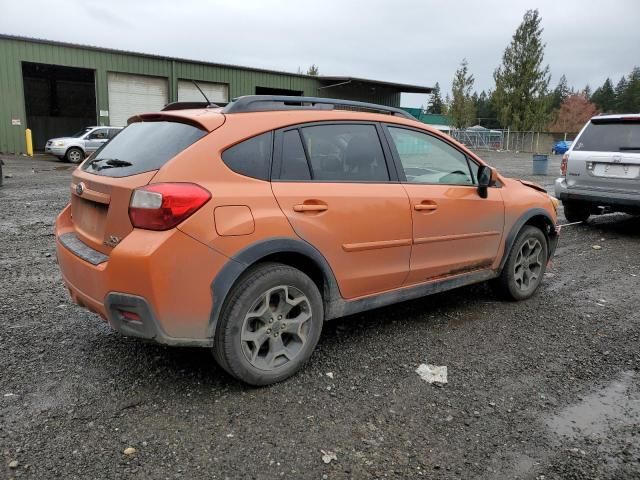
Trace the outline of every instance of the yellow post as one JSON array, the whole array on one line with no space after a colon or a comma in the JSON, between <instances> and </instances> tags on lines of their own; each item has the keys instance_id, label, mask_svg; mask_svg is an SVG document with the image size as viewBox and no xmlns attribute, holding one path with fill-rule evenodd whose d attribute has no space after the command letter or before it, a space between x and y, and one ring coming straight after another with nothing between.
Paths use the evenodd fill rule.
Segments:
<instances>
[{"instance_id":1,"label":"yellow post","mask_svg":"<svg viewBox=\"0 0 640 480\"><path fill-rule=\"evenodd\" d=\"M27 128L25 131L26 143L26 149L27 155L32 157L33 155L32 131L31 130Z\"/></svg>"}]
</instances>

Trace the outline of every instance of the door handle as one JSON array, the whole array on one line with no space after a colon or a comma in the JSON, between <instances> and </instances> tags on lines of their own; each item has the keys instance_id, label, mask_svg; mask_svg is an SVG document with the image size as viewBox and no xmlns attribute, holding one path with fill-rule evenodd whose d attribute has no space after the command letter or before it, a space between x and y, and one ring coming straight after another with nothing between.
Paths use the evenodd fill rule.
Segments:
<instances>
[{"instance_id":1,"label":"door handle","mask_svg":"<svg viewBox=\"0 0 640 480\"><path fill-rule=\"evenodd\" d=\"M302 204L294 205L293 210L296 212L320 212L328 210L328 206L325 204L306 204Z\"/></svg>"},{"instance_id":2,"label":"door handle","mask_svg":"<svg viewBox=\"0 0 640 480\"><path fill-rule=\"evenodd\" d=\"M418 204L414 205L414 209L417 211L432 211L437 210L438 206L437 204L433 203L420 203L422 204Z\"/></svg>"}]
</instances>

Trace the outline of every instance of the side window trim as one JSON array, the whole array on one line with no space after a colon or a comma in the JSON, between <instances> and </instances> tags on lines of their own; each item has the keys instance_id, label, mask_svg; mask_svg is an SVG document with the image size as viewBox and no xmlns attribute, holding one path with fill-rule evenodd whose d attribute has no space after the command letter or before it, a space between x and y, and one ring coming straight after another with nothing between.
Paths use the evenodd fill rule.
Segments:
<instances>
[{"instance_id":1,"label":"side window trim","mask_svg":"<svg viewBox=\"0 0 640 480\"><path fill-rule=\"evenodd\" d=\"M473 184L450 184L450 186L460 186L477 188L477 181L470 164L472 163L478 167L480 166L463 151L445 139L434 135L430 132L402 124L384 123L383 128L386 140L389 144L395 167L398 171L398 175L401 183L408 183L398 152L390 132L389 133L389 128L397 128L412 131L423 134L441 141L449 146L464 156L471 179L472 178ZM419 185L441 185L436 183L415 183Z\"/></svg>"},{"instance_id":2,"label":"side window trim","mask_svg":"<svg viewBox=\"0 0 640 480\"><path fill-rule=\"evenodd\" d=\"M376 128L382 147L390 179L389 183L398 183L402 182L402 177L404 177L404 172L398 169L392 150L392 149L386 130L380 122L375 122Z\"/></svg>"},{"instance_id":3,"label":"side window trim","mask_svg":"<svg viewBox=\"0 0 640 480\"><path fill-rule=\"evenodd\" d=\"M477 181L476 176L474 173L474 169L472 168L472 164L475 165L479 168L479 166L474 162L472 160L468 155L464 154L466 160L467 166L470 172L471 179L474 186L477 186Z\"/></svg>"},{"instance_id":4,"label":"side window trim","mask_svg":"<svg viewBox=\"0 0 640 480\"><path fill-rule=\"evenodd\" d=\"M274 135L274 145L272 161L271 177L271 181L286 182L345 183L369 183L373 184L388 183L399 183L399 178L400 172L398 170L386 137L386 133L379 122L351 120L337 120L335 121L319 121L302 123L288 126L275 130ZM340 180L319 180L313 179L313 170L311 167L309 155L302 134L301 129L305 127L329 125L346 125L373 125L376 130L383 154L389 178L387 181ZM295 180L281 179L284 133L291 130L297 130L304 148L306 158L311 180Z\"/></svg>"},{"instance_id":5,"label":"side window trim","mask_svg":"<svg viewBox=\"0 0 640 480\"><path fill-rule=\"evenodd\" d=\"M314 171L312 167L311 161L310 154L300 127L299 125L295 130L296 130L300 139L305 156L305 158L309 172L311 182L315 181L314 175Z\"/></svg>"}]
</instances>

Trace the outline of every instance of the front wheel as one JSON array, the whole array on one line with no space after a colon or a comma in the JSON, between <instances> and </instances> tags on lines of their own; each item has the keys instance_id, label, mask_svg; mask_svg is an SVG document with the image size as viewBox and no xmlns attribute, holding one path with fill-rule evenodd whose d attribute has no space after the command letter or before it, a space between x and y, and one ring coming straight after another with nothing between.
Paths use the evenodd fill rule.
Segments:
<instances>
[{"instance_id":1,"label":"front wheel","mask_svg":"<svg viewBox=\"0 0 640 480\"><path fill-rule=\"evenodd\" d=\"M69 162L75 164L77 164L81 162L84 158L84 153L80 148L72 147L66 152L65 159Z\"/></svg>"},{"instance_id":2,"label":"front wheel","mask_svg":"<svg viewBox=\"0 0 640 480\"><path fill-rule=\"evenodd\" d=\"M264 263L252 268L232 290L217 327L214 342L214 356L222 368L235 377L249 384L259 386L279 382L293 375L308 361L319 339L324 318L322 297L315 283L304 273L287 265L272 263Z\"/></svg>"},{"instance_id":3,"label":"front wheel","mask_svg":"<svg viewBox=\"0 0 640 480\"><path fill-rule=\"evenodd\" d=\"M542 281L548 259L548 249L545 235L541 230L533 226L528 225L522 229L513 245L503 269L499 277L493 281L493 287L503 296L512 300L523 300L532 296Z\"/></svg>"}]
</instances>

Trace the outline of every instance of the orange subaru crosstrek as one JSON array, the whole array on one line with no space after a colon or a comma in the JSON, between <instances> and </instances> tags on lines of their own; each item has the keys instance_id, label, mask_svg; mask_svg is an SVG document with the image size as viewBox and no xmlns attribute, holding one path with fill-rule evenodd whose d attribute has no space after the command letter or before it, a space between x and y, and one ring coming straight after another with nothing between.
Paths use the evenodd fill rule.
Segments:
<instances>
[{"instance_id":1,"label":"orange subaru crosstrek","mask_svg":"<svg viewBox=\"0 0 640 480\"><path fill-rule=\"evenodd\" d=\"M119 333L171 345L209 347L222 368L237 378L254 385L270 384L291 376L309 359L318 341L323 321L489 279L506 298L528 299L538 287L557 242L556 201L536 184L505 178L462 145L395 108L357 102L306 97L247 96L223 106L170 104L161 112L133 116L126 128L74 171L71 186L71 202L58 216L56 226L57 255L62 275L74 301L103 317Z\"/></svg>"}]
</instances>

